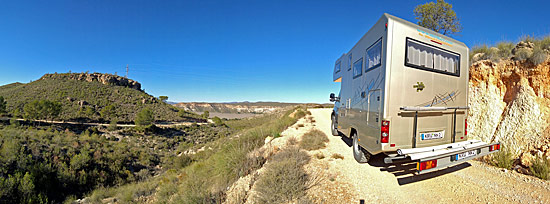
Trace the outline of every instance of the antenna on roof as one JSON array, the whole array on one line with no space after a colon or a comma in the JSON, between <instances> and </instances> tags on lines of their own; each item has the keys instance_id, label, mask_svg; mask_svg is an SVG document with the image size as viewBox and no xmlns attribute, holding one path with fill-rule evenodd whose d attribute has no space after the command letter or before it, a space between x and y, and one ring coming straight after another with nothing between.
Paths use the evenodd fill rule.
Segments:
<instances>
[{"instance_id":1,"label":"antenna on roof","mask_svg":"<svg viewBox=\"0 0 550 204\"><path fill-rule=\"evenodd\" d=\"M126 73L125 78L128 78L129 65L127 63L126 69Z\"/></svg>"}]
</instances>

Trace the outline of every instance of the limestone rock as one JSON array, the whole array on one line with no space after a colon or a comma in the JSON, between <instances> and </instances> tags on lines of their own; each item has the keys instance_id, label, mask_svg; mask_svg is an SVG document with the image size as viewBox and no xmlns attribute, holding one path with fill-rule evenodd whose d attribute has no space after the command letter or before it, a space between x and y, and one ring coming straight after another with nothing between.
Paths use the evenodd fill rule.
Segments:
<instances>
[{"instance_id":1,"label":"limestone rock","mask_svg":"<svg viewBox=\"0 0 550 204\"><path fill-rule=\"evenodd\" d=\"M534 47L534 43L530 42L526 42L522 41L517 44L516 45L512 50L512 53L514 56L519 49L523 49L532 50Z\"/></svg>"},{"instance_id":2,"label":"limestone rock","mask_svg":"<svg viewBox=\"0 0 550 204\"><path fill-rule=\"evenodd\" d=\"M520 158L520 161L522 165L527 166L531 166L533 161L537 158L529 153L523 153Z\"/></svg>"},{"instance_id":3,"label":"limestone rock","mask_svg":"<svg viewBox=\"0 0 550 204\"><path fill-rule=\"evenodd\" d=\"M509 150L515 158L520 158L521 164L525 166L530 165L533 158L539 155L550 155L549 145L550 139L550 132L548 124L550 117L550 65L532 67L528 68L516 61L506 60L496 63L486 60L472 63L470 70L469 92L468 131L470 139L479 139L486 142L502 142L504 150ZM518 44L515 48L528 49L534 45L524 42Z\"/></svg>"},{"instance_id":4,"label":"limestone rock","mask_svg":"<svg viewBox=\"0 0 550 204\"><path fill-rule=\"evenodd\" d=\"M53 79L65 79L83 81L91 82L96 81L106 85L122 86L142 91L141 88L141 84L136 81L123 77L109 74L97 73L67 73L63 74L46 74L40 78L42 80Z\"/></svg>"}]
</instances>

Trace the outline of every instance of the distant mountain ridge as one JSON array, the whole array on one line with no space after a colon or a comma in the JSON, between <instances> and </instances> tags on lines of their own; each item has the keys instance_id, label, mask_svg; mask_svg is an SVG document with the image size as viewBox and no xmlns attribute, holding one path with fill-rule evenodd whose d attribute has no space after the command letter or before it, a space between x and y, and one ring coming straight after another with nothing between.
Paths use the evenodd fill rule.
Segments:
<instances>
[{"instance_id":1,"label":"distant mountain ridge","mask_svg":"<svg viewBox=\"0 0 550 204\"><path fill-rule=\"evenodd\" d=\"M255 113L259 114L264 113L270 113L276 110L287 107L293 106L300 105L299 103L292 103L270 102L241 102L219 103L197 102L183 102L179 103L173 105L180 108L182 108L187 111L198 112L203 112L205 111L223 113Z\"/></svg>"}]
</instances>

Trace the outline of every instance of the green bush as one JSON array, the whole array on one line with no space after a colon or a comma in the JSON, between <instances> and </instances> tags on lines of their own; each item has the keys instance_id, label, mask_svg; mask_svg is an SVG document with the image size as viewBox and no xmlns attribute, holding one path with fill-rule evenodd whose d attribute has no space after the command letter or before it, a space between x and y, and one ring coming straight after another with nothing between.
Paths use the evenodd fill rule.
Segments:
<instances>
[{"instance_id":1,"label":"green bush","mask_svg":"<svg viewBox=\"0 0 550 204\"><path fill-rule=\"evenodd\" d=\"M6 113L7 113L6 106L6 101L5 101L3 96L0 96L0 116L1 116Z\"/></svg>"},{"instance_id":2,"label":"green bush","mask_svg":"<svg viewBox=\"0 0 550 204\"><path fill-rule=\"evenodd\" d=\"M136 126L145 126L150 125L152 124L154 120L153 115L153 111L150 110L152 109L146 108L145 108L138 113L135 119L135 122Z\"/></svg>"},{"instance_id":3,"label":"green bush","mask_svg":"<svg viewBox=\"0 0 550 204\"><path fill-rule=\"evenodd\" d=\"M550 178L550 159L549 159L545 157L543 158L537 157L536 159L530 167L530 170L533 175L537 177L545 180L549 180Z\"/></svg>"},{"instance_id":4,"label":"green bush","mask_svg":"<svg viewBox=\"0 0 550 204\"><path fill-rule=\"evenodd\" d=\"M201 118L202 117L206 119L210 118L209 117L209 111L205 111L201 114Z\"/></svg>"},{"instance_id":5,"label":"green bush","mask_svg":"<svg viewBox=\"0 0 550 204\"><path fill-rule=\"evenodd\" d=\"M493 165L498 167L507 169L511 169L515 160L512 156L512 153L510 152L505 148L504 148L499 151L495 153L492 154L490 158L489 163Z\"/></svg>"},{"instance_id":6,"label":"green bush","mask_svg":"<svg viewBox=\"0 0 550 204\"><path fill-rule=\"evenodd\" d=\"M222 125L223 123L222 119L218 118L220 117L214 116L216 117L212 118L212 120L214 123L214 124L218 125Z\"/></svg>"},{"instance_id":7,"label":"green bush","mask_svg":"<svg viewBox=\"0 0 550 204\"><path fill-rule=\"evenodd\" d=\"M108 129L110 131L116 131L117 129L117 121L116 119L112 119L109 124Z\"/></svg>"},{"instance_id":8,"label":"green bush","mask_svg":"<svg viewBox=\"0 0 550 204\"><path fill-rule=\"evenodd\" d=\"M326 134L319 130L315 129L313 129L302 136L302 138L299 144L300 148L310 151L320 149L326 147L325 143L329 141L329 140Z\"/></svg>"},{"instance_id":9,"label":"green bush","mask_svg":"<svg viewBox=\"0 0 550 204\"><path fill-rule=\"evenodd\" d=\"M53 102L48 100L35 100L31 102L24 105L24 109L26 117L26 118L31 119L44 119L48 120L48 119L52 120L58 116L61 112L62 111L62 107L61 103L57 102Z\"/></svg>"}]
</instances>

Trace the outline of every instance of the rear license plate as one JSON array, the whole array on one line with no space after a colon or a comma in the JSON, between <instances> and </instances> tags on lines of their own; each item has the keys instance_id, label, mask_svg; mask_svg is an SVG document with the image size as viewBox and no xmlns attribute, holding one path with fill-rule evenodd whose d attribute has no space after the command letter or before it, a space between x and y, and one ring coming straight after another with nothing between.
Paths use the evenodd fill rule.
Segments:
<instances>
[{"instance_id":1,"label":"rear license plate","mask_svg":"<svg viewBox=\"0 0 550 204\"><path fill-rule=\"evenodd\" d=\"M454 160L459 160L474 156L478 155L477 154L477 150L472 150L470 151L469 151L457 154L455 156L456 159Z\"/></svg>"},{"instance_id":2,"label":"rear license plate","mask_svg":"<svg viewBox=\"0 0 550 204\"><path fill-rule=\"evenodd\" d=\"M425 140L440 139L444 137L444 131L440 131L438 132L434 132L422 133L420 134L421 138L421 140Z\"/></svg>"}]
</instances>

